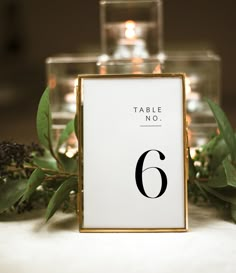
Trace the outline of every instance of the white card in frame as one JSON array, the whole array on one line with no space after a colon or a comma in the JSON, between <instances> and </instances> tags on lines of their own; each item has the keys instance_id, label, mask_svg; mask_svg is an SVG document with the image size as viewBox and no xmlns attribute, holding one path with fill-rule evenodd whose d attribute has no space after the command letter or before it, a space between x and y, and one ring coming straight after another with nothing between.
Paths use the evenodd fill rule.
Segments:
<instances>
[{"instance_id":1,"label":"white card in frame","mask_svg":"<svg viewBox=\"0 0 236 273\"><path fill-rule=\"evenodd\" d=\"M78 196L79 220L79 226L80 232L160 232L187 231L187 145L186 134L184 74L143 74L131 75L87 75L79 76L78 108L79 124L79 192Z\"/></svg>"}]
</instances>

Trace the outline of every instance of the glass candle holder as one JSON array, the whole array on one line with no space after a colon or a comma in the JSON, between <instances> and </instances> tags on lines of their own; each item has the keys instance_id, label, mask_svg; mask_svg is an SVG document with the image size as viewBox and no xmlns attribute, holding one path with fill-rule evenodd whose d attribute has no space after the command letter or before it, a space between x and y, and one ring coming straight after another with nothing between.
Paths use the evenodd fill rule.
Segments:
<instances>
[{"instance_id":1,"label":"glass candle holder","mask_svg":"<svg viewBox=\"0 0 236 273\"><path fill-rule=\"evenodd\" d=\"M99 74L133 74L154 73L161 73L161 66L158 58L140 59L142 58L133 58L131 59L122 59L124 60L108 59L110 60L104 62L100 61L97 62Z\"/></svg>"},{"instance_id":2,"label":"glass candle holder","mask_svg":"<svg viewBox=\"0 0 236 273\"><path fill-rule=\"evenodd\" d=\"M53 141L54 147L56 147L60 136L62 132L65 128L68 122L75 117L76 109L76 91L78 87L78 74L93 74L97 72L97 57L93 55L89 56L82 56L74 54L67 54L65 55L59 55L54 57L50 57L46 59L46 63L47 81L50 88L50 99L52 119ZM65 152L65 149L69 150L73 153L78 147L76 138L73 134L61 149L61 152Z\"/></svg>"},{"instance_id":3,"label":"glass candle holder","mask_svg":"<svg viewBox=\"0 0 236 273\"><path fill-rule=\"evenodd\" d=\"M188 133L190 147L198 147L208 142L212 135L216 133L217 125L210 109L204 98L208 98L219 104L220 102L220 88L221 84L220 67L220 57L211 51L191 51L187 52L168 52L161 56L163 63L161 71L169 73L181 72L186 74L186 81L185 85L186 93L186 107L187 111Z\"/></svg>"},{"instance_id":4,"label":"glass candle holder","mask_svg":"<svg viewBox=\"0 0 236 273\"><path fill-rule=\"evenodd\" d=\"M122 0L116 1L100 1L101 36L102 55L108 58L111 57L117 59L143 58L147 58L158 53L162 48L162 2L161 0Z\"/></svg>"}]
</instances>

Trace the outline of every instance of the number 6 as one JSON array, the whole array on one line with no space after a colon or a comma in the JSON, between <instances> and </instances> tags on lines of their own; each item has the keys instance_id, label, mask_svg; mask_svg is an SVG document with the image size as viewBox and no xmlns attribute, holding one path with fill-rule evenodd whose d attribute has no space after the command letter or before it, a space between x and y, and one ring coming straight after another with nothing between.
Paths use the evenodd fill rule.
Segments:
<instances>
[{"instance_id":1,"label":"number 6","mask_svg":"<svg viewBox=\"0 0 236 273\"><path fill-rule=\"evenodd\" d=\"M138 160L136 167L135 174L136 183L139 190L141 194L148 198L153 198L151 199L157 198L163 195L166 190L167 186L167 177L164 171L161 169L157 167L150 167L143 170L143 164L146 156L150 151L154 151L158 152L161 160L164 160L165 158L164 154L161 152L157 150L148 150L142 154ZM162 183L160 192L159 193L156 197L151 197L147 195L144 189L143 184L142 173L150 169L157 169L159 172L161 176Z\"/></svg>"}]
</instances>

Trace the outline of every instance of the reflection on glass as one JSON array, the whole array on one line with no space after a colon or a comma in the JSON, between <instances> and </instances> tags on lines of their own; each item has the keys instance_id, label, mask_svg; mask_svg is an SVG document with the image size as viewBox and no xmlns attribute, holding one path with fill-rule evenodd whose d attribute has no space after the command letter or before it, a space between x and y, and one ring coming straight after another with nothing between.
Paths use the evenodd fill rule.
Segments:
<instances>
[{"instance_id":1,"label":"reflection on glass","mask_svg":"<svg viewBox=\"0 0 236 273\"><path fill-rule=\"evenodd\" d=\"M68 54L52 57L47 58L46 63L47 77L48 85L50 88L50 99L52 116L53 142L55 147L62 132L65 128L68 122L74 118L76 111L76 91L78 87L78 74L93 74L97 72L97 65L96 67L97 57L95 56L82 56L74 54ZM65 144L62 152L64 152L66 148L69 152L72 148L77 150L77 142L75 136L71 136Z\"/></svg>"},{"instance_id":2,"label":"reflection on glass","mask_svg":"<svg viewBox=\"0 0 236 273\"><path fill-rule=\"evenodd\" d=\"M162 50L162 0L129 0L111 1L107 1L100 1L101 34L101 38L102 54L105 56L117 59L143 58L147 58L155 55Z\"/></svg>"},{"instance_id":3,"label":"reflection on glass","mask_svg":"<svg viewBox=\"0 0 236 273\"><path fill-rule=\"evenodd\" d=\"M186 101L187 117L189 133L189 143L191 147L197 147L205 144L216 131L217 127L215 120L204 98L209 98L217 103L220 103L220 57L211 51L188 51L184 52L167 52L163 57L164 61L162 67L163 72L172 73L181 72L186 74L186 80L185 84L186 88Z\"/></svg>"}]
</instances>

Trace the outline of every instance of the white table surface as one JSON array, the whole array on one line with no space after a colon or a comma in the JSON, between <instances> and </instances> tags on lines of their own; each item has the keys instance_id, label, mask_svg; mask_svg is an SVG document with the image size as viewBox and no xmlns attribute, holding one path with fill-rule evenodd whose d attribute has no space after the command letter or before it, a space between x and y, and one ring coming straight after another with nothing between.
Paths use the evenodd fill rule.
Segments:
<instances>
[{"instance_id":1,"label":"white table surface","mask_svg":"<svg viewBox=\"0 0 236 273\"><path fill-rule=\"evenodd\" d=\"M78 230L77 221L74 214L57 213L48 224L44 225L43 218L36 214L27 213L12 220L3 218L0 223L0 273L60 273L65 272L88 273L158 273L193 273L197 272L204 273L236 273L236 225L230 222L222 220L215 210L210 208L201 208L189 206L189 222L190 230L186 233L149 233L143 234L139 233L129 234L114 233L110 234L80 234Z\"/></svg>"}]
</instances>

